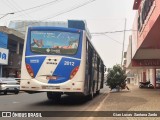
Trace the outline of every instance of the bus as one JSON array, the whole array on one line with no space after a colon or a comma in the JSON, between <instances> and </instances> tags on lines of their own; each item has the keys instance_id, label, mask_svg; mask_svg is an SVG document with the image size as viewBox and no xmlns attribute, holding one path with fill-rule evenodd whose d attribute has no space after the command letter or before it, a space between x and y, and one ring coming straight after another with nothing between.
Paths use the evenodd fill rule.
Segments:
<instances>
[{"instance_id":1,"label":"bus","mask_svg":"<svg viewBox=\"0 0 160 120\"><path fill-rule=\"evenodd\" d=\"M65 23L67 23L67 27L44 26L40 26L36 27L37 26L28 27L27 31L24 45L22 61L21 70L21 75L20 90L30 93L46 92L48 99L59 101L62 94L73 95L79 95L88 96L89 99L92 99L96 93L99 94L101 88L103 88L104 78L105 66L100 56L96 50L91 42L91 36L86 26L86 22L79 20L69 20Z\"/></svg>"}]
</instances>

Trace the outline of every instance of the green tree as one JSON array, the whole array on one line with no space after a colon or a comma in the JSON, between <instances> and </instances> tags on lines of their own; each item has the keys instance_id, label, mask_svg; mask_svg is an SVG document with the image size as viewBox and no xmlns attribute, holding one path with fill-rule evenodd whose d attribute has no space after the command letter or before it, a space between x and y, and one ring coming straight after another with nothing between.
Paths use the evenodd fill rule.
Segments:
<instances>
[{"instance_id":1,"label":"green tree","mask_svg":"<svg viewBox=\"0 0 160 120\"><path fill-rule=\"evenodd\" d=\"M116 86L121 84L121 83L125 81L126 77L125 70L124 70L118 65L114 65L113 68L109 68L108 70L107 79L106 83L107 81L107 86L108 84L111 89L117 88L116 87Z\"/></svg>"}]
</instances>

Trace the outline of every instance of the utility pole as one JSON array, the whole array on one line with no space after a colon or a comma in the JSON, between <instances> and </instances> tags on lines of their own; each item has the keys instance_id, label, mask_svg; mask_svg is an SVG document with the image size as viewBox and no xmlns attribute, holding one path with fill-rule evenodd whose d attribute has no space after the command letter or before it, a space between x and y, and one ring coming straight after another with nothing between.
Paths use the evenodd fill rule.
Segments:
<instances>
[{"instance_id":1,"label":"utility pole","mask_svg":"<svg viewBox=\"0 0 160 120\"><path fill-rule=\"evenodd\" d=\"M123 60L124 50L125 38L126 27L127 19L125 18L124 30L123 43L122 47L122 51L121 64L121 68L123 64Z\"/></svg>"}]
</instances>

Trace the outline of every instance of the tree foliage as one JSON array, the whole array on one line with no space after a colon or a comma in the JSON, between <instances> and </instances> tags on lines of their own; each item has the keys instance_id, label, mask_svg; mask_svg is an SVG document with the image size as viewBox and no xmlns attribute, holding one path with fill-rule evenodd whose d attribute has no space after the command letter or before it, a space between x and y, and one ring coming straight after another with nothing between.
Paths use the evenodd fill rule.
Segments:
<instances>
[{"instance_id":1,"label":"tree foliage","mask_svg":"<svg viewBox=\"0 0 160 120\"><path fill-rule=\"evenodd\" d=\"M125 78L126 80L126 75L124 70L118 65L114 65L113 68L108 69L107 79L106 83L107 81L107 86L108 84L111 89L116 88L116 86L122 84L120 83L124 82Z\"/></svg>"}]
</instances>

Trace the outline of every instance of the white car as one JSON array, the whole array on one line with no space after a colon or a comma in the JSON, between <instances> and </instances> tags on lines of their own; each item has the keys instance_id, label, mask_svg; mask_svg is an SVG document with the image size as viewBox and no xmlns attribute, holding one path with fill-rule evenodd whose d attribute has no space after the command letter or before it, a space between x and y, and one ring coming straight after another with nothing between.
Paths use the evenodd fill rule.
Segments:
<instances>
[{"instance_id":1,"label":"white car","mask_svg":"<svg viewBox=\"0 0 160 120\"><path fill-rule=\"evenodd\" d=\"M20 86L18 81L14 78L0 78L0 94L2 92L6 95L8 92L18 94L19 92Z\"/></svg>"}]
</instances>

